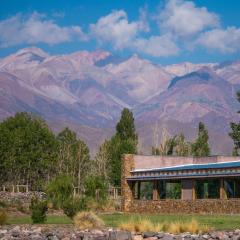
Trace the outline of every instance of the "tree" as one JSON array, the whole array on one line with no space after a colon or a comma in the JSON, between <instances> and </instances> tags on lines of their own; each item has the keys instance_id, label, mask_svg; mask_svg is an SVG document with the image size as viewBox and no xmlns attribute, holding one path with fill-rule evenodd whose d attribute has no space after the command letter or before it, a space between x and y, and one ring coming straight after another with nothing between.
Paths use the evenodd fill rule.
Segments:
<instances>
[{"instance_id":1,"label":"tree","mask_svg":"<svg viewBox=\"0 0 240 240\"><path fill-rule=\"evenodd\" d=\"M137 150L138 137L135 129L133 113L130 110L125 108L122 112L120 120L117 124L116 127L116 134L111 138L109 148L110 156L110 160L109 165L110 171L109 175L110 181L114 186L118 186L120 185L121 173L121 159L123 154L134 154L138 151Z\"/></svg>"},{"instance_id":2,"label":"tree","mask_svg":"<svg viewBox=\"0 0 240 240\"><path fill-rule=\"evenodd\" d=\"M198 136L194 143L192 145L192 152L193 156L198 157L202 157L211 155L210 154L210 148L208 142L209 137L208 136L208 132L205 126L202 122L199 123L198 132Z\"/></svg>"},{"instance_id":3,"label":"tree","mask_svg":"<svg viewBox=\"0 0 240 240\"><path fill-rule=\"evenodd\" d=\"M90 158L89 150L87 146L82 140L78 139L77 138L76 133L72 131L68 128L66 128L61 132L59 133L57 137L59 144L58 143L59 168L59 172L67 175L71 177L74 184L74 185L78 186L78 191L83 190L83 185L84 179L89 173L91 163Z\"/></svg>"},{"instance_id":4,"label":"tree","mask_svg":"<svg viewBox=\"0 0 240 240\"><path fill-rule=\"evenodd\" d=\"M57 157L56 152L57 142L55 137L43 119L35 115L22 112L24 113L18 113L14 116L7 119L0 124L0 154L1 174L0 178L2 182L14 184L29 184L35 189L41 187L45 181L47 181L55 172L55 168Z\"/></svg>"},{"instance_id":5,"label":"tree","mask_svg":"<svg viewBox=\"0 0 240 240\"><path fill-rule=\"evenodd\" d=\"M231 133L230 131L229 135L232 139L234 144L233 153L234 156L239 156L240 152L240 122L236 123L232 122L230 123ZM240 101L240 91L238 91L236 95L237 95L237 99L239 103ZM238 113L240 113L239 110Z\"/></svg>"},{"instance_id":6,"label":"tree","mask_svg":"<svg viewBox=\"0 0 240 240\"><path fill-rule=\"evenodd\" d=\"M136 142L135 143L137 148L138 138L138 137L135 129L133 113L128 109L126 108L124 108L121 114L121 118L119 122L117 123L116 128L116 136L120 138L121 141L125 141L127 139L131 139Z\"/></svg>"},{"instance_id":7,"label":"tree","mask_svg":"<svg viewBox=\"0 0 240 240\"><path fill-rule=\"evenodd\" d=\"M180 135L176 137L175 144L175 150L174 148L175 155L180 156L189 156L191 152L191 146L187 141L186 143L185 138L183 134L181 133Z\"/></svg>"},{"instance_id":8,"label":"tree","mask_svg":"<svg viewBox=\"0 0 240 240\"><path fill-rule=\"evenodd\" d=\"M94 167L95 173L97 176L101 176L102 177L106 180L109 180L109 171L110 173L109 164L111 156L110 151L110 146L111 142L107 140L105 140L103 144L100 146L95 158L95 163Z\"/></svg>"}]
</instances>

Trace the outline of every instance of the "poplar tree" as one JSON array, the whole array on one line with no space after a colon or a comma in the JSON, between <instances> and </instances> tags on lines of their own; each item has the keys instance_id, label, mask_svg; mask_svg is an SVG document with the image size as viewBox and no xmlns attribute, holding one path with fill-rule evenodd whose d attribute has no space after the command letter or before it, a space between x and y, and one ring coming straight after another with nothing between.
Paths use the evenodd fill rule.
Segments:
<instances>
[{"instance_id":1,"label":"poplar tree","mask_svg":"<svg viewBox=\"0 0 240 240\"><path fill-rule=\"evenodd\" d=\"M110 181L114 186L120 186L121 172L121 158L123 154L133 154L137 153L138 136L137 135L135 127L133 114L129 109L125 108L124 108L121 114L121 117L119 121L116 126L116 134L111 138L109 150L110 152L110 161L109 163L110 171L109 175Z\"/></svg>"},{"instance_id":2,"label":"poplar tree","mask_svg":"<svg viewBox=\"0 0 240 240\"><path fill-rule=\"evenodd\" d=\"M192 155L196 157L200 157L209 156L210 154L210 148L208 142L209 137L208 136L208 132L205 126L202 122L199 123L198 132L198 136L194 143L192 145Z\"/></svg>"},{"instance_id":3,"label":"poplar tree","mask_svg":"<svg viewBox=\"0 0 240 240\"><path fill-rule=\"evenodd\" d=\"M234 144L233 153L234 156L239 156L240 152L240 122L235 123L233 122L230 123L231 133L230 131L229 135L232 139ZM240 101L240 91L238 91L236 95L237 95L237 99L239 103ZM240 113L239 110L238 113Z\"/></svg>"}]
</instances>

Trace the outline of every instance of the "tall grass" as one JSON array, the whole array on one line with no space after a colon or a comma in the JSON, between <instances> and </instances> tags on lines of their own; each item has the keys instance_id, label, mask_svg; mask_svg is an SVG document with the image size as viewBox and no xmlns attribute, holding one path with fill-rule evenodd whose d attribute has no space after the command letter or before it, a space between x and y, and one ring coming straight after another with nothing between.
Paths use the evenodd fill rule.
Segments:
<instances>
[{"instance_id":1,"label":"tall grass","mask_svg":"<svg viewBox=\"0 0 240 240\"><path fill-rule=\"evenodd\" d=\"M140 217L136 219L133 218L126 222L123 222L119 224L119 228L123 230L125 230L133 232L145 232L150 231L155 232L159 232L163 231L164 232L168 232L173 234L177 234L187 232L194 234L205 232L209 231L209 227L205 225L200 225L197 220L192 219L191 221L185 222L178 221L167 223L168 222L158 223L153 223L150 219L146 218L140 218Z\"/></svg>"}]
</instances>

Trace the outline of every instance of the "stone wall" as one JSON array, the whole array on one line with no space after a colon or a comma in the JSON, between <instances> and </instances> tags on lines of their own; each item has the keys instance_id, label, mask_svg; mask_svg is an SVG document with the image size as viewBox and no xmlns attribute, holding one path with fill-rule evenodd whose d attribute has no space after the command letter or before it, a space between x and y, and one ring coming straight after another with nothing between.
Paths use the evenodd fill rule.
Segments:
<instances>
[{"instance_id":1,"label":"stone wall","mask_svg":"<svg viewBox=\"0 0 240 240\"><path fill-rule=\"evenodd\" d=\"M172 200L157 200L156 201L150 200L133 200L128 208L128 212L141 213L177 214L175 213L183 214L192 214L196 213L201 214L240 214L240 199L208 199L186 200Z\"/></svg>"},{"instance_id":2,"label":"stone wall","mask_svg":"<svg viewBox=\"0 0 240 240\"><path fill-rule=\"evenodd\" d=\"M128 211L133 199L131 187L132 187L130 182L129 184L126 179L127 177L131 176L130 170L131 172L134 168L134 159L132 154L124 154L122 158L121 178L121 186L122 202L121 207L122 211Z\"/></svg>"}]
</instances>

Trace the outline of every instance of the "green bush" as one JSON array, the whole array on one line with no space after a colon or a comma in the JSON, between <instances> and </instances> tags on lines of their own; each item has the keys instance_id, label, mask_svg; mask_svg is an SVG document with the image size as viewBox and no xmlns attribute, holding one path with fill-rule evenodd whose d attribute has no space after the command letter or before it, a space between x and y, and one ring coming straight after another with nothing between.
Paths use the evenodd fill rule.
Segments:
<instances>
[{"instance_id":1,"label":"green bush","mask_svg":"<svg viewBox=\"0 0 240 240\"><path fill-rule=\"evenodd\" d=\"M6 202L0 200L0 208L6 208L8 205Z\"/></svg>"},{"instance_id":2,"label":"green bush","mask_svg":"<svg viewBox=\"0 0 240 240\"><path fill-rule=\"evenodd\" d=\"M33 223L44 223L46 220L46 214L48 209L47 205L47 201L42 201L35 197L31 199L31 203L30 208L32 212L31 214L31 218Z\"/></svg>"},{"instance_id":3,"label":"green bush","mask_svg":"<svg viewBox=\"0 0 240 240\"><path fill-rule=\"evenodd\" d=\"M71 199L66 200L64 204L63 205L63 210L66 215L71 218L73 218L75 216L77 212L81 211L86 210L87 203L86 202L86 198L82 197L81 198L77 198Z\"/></svg>"},{"instance_id":4,"label":"green bush","mask_svg":"<svg viewBox=\"0 0 240 240\"><path fill-rule=\"evenodd\" d=\"M64 175L58 175L57 177L50 182L47 186L46 190L48 198L53 204L55 208L62 208L65 201L72 197L73 195L73 186L71 177Z\"/></svg>"},{"instance_id":5,"label":"green bush","mask_svg":"<svg viewBox=\"0 0 240 240\"><path fill-rule=\"evenodd\" d=\"M84 184L85 190L85 194L86 196L101 202L103 202L107 200L107 194L108 188L107 183L104 178L103 178L99 176L90 176L85 180Z\"/></svg>"},{"instance_id":6,"label":"green bush","mask_svg":"<svg viewBox=\"0 0 240 240\"><path fill-rule=\"evenodd\" d=\"M7 214L5 210L0 208L0 225L2 225L6 224L7 220Z\"/></svg>"}]
</instances>

